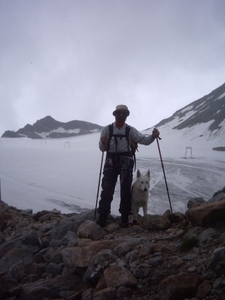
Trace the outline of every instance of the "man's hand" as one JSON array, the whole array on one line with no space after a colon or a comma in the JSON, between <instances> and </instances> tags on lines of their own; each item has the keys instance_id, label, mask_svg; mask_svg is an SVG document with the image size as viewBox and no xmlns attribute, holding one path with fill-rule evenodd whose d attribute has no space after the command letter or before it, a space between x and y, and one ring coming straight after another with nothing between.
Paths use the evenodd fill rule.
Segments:
<instances>
[{"instance_id":1,"label":"man's hand","mask_svg":"<svg viewBox=\"0 0 225 300\"><path fill-rule=\"evenodd\" d=\"M102 136L101 138L101 142L103 145L107 145L108 138L106 137L108 136Z\"/></svg>"},{"instance_id":2,"label":"man's hand","mask_svg":"<svg viewBox=\"0 0 225 300\"><path fill-rule=\"evenodd\" d=\"M159 137L160 133L157 128L154 128L152 132L152 136L154 139Z\"/></svg>"}]
</instances>

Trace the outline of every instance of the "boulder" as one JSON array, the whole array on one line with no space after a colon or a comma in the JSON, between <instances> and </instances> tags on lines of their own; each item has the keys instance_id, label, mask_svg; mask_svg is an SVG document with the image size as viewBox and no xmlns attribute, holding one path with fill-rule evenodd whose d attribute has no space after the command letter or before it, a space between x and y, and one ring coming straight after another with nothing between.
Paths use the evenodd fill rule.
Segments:
<instances>
[{"instance_id":1,"label":"boulder","mask_svg":"<svg viewBox=\"0 0 225 300\"><path fill-rule=\"evenodd\" d=\"M225 192L219 192L221 193L214 194L214 195L211 199L206 202L208 203L212 203L220 201L224 199L225 199Z\"/></svg>"},{"instance_id":2,"label":"boulder","mask_svg":"<svg viewBox=\"0 0 225 300\"><path fill-rule=\"evenodd\" d=\"M77 231L77 236L80 238L88 238L94 240L101 240L106 234L106 233L103 228L99 226L96 222L90 220L86 220L80 225Z\"/></svg>"},{"instance_id":3,"label":"boulder","mask_svg":"<svg viewBox=\"0 0 225 300\"><path fill-rule=\"evenodd\" d=\"M107 287L117 288L121 286L130 287L135 287L138 283L137 278L126 268L121 266L115 265L114 266L107 268L104 273L104 276Z\"/></svg>"},{"instance_id":4,"label":"boulder","mask_svg":"<svg viewBox=\"0 0 225 300\"><path fill-rule=\"evenodd\" d=\"M171 223L168 217L165 215L159 216L161 215L148 215L144 217L139 218L141 217L139 215L138 221L140 224L142 228L149 230L165 230L169 228L171 224Z\"/></svg>"},{"instance_id":5,"label":"boulder","mask_svg":"<svg viewBox=\"0 0 225 300\"><path fill-rule=\"evenodd\" d=\"M188 210L189 209L200 206L201 205L206 203L206 202L202 197L198 197L196 198L192 198L188 201L187 206Z\"/></svg>"},{"instance_id":6,"label":"boulder","mask_svg":"<svg viewBox=\"0 0 225 300\"><path fill-rule=\"evenodd\" d=\"M185 214L187 218L192 225L205 227L203 226L209 226L219 222L220 221L225 221L225 199L222 200L218 202L208 204L204 204L200 206L192 208L186 211Z\"/></svg>"},{"instance_id":7,"label":"boulder","mask_svg":"<svg viewBox=\"0 0 225 300\"><path fill-rule=\"evenodd\" d=\"M99 252L94 256L89 265L84 275L83 279L84 281L89 283L91 286L95 286L103 275L105 269L111 264L116 262L116 257L111 250L107 249Z\"/></svg>"},{"instance_id":8,"label":"boulder","mask_svg":"<svg viewBox=\"0 0 225 300\"><path fill-rule=\"evenodd\" d=\"M191 297L194 297L198 290L198 288L203 281L197 274L191 274L181 273L183 274L179 274L171 276L170 276L164 280L163 279L162 286L165 290L166 295L171 299L182 300L187 299Z\"/></svg>"}]
</instances>

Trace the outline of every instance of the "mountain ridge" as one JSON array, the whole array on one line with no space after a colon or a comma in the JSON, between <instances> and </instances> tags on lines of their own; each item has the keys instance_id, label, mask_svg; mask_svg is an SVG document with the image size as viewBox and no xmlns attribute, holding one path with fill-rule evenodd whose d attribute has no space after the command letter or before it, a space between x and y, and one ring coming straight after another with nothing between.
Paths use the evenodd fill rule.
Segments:
<instances>
[{"instance_id":1,"label":"mountain ridge","mask_svg":"<svg viewBox=\"0 0 225 300\"><path fill-rule=\"evenodd\" d=\"M186 127L190 127L199 123L205 123L213 119L214 119L214 123L210 125L210 130L218 129L220 123L224 120L225 112L225 82L224 84L210 93L178 110L170 117L163 120L156 125L159 126L163 125L169 121L172 121L177 115L180 119L183 117L189 112L194 109L194 114L187 119L183 122L173 128L174 129L182 129ZM210 99L210 103L206 102Z\"/></svg>"},{"instance_id":2,"label":"mountain ridge","mask_svg":"<svg viewBox=\"0 0 225 300\"><path fill-rule=\"evenodd\" d=\"M11 137L9 138L18 137L26 137L34 139L53 138L59 138L70 137L97 132L101 130L102 126L88 122L77 120L66 122L61 122L56 120L50 116L48 116L36 121L33 125L27 124L22 128L15 132L13 131L6 131L1 137Z\"/></svg>"},{"instance_id":3,"label":"mountain ridge","mask_svg":"<svg viewBox=\"0 0 225 300\"><path fill-rule=\"evenodd\" d=\"M186 135L195 129L196 136L201 137L206 135L208 140L209 139L221 137L224 141L225 133L225 83L201 98L192 102L184 107L178 110L171 116L159 122L155 127L162 128L166 127L172 130L184 131ZM1 137L26 137L34 139L53 138L58 138L71 137L95 132L99 132L102 128L102 126L88 122L75 120L64 123L56 120L49 116L36 121L33 125L28 124L14 133L14 131L6 131ZM146 131L152 128L147 128Z\"/></svg>"},{"instance_id":4,"label":"mountain ridge","mask_svg":"<svg viewBox=\"0 0 225 300\"><path fill-rule=\"evenodd\" d=\"M171 116L161 121L154 126L160 128L166 129L171 132L177 131L182 132L186 136L192 134L193 136L193 131L195 131L195 136L198 137L206 136L207 140L215 138L220 138L225 141L225 83L219 87L208 94L199 99L194 101L182 108L178 110ZM145 130L152 129L149 128Z\"/></svg>"}]
</instances>

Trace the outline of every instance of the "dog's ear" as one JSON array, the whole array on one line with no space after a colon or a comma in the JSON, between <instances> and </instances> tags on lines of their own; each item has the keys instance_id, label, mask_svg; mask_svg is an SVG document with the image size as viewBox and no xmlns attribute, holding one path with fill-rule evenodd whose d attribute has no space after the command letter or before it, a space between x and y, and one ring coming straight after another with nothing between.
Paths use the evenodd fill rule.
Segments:
<instances>
[{"instance_id":1,"label":"dog's ear","mask_svg":"<svg viewBox=\"0 0 225 300\"><path fill-rule=\"evenodd\" d=\"M137 177L138 179L141 175L141 173L139 169L137 171Z\"/></svg>"},{"instance_id":2,"label":"dog's ear","mask_svg":"<svg viewBox=\"0 0 225 300\"><path fill-rule=\"evenodd\" d=\"M150 170L148 170L146 174L150 179Z\"/></svg>"}]
</instances>

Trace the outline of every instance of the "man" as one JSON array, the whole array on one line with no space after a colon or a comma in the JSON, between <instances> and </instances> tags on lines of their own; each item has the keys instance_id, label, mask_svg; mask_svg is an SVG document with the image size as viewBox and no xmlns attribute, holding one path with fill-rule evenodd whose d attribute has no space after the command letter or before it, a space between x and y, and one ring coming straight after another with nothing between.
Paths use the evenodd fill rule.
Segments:
<instances>
[{"instance_id":1,"label":"man","mask_svg":"<svg viewBox=\"0 0 225 300\"><path fill-rule=\"evenodd\" d=\"M133 176L134 159L131 149L131 141L133 141L140 144L147 145L151 144L155 138L159 137L159 132L156 128L152 131L152 135L144 135L133 127L126 124L125 122L130 113L126 105L117 105L113 114L115 117L115 122L111 125L106 126L102 129L99 144L100 151L107 151L104 167L102 183L102 190L98 209L99 217L96 222L102 227L104 227L106 223L108 215L111 211L111 204L118 176L120 174L120 204L119 211L121 214L121 227L127 227L128 223L128 217L131 211L131 188Z\"/></svg>"}]
</instances>

